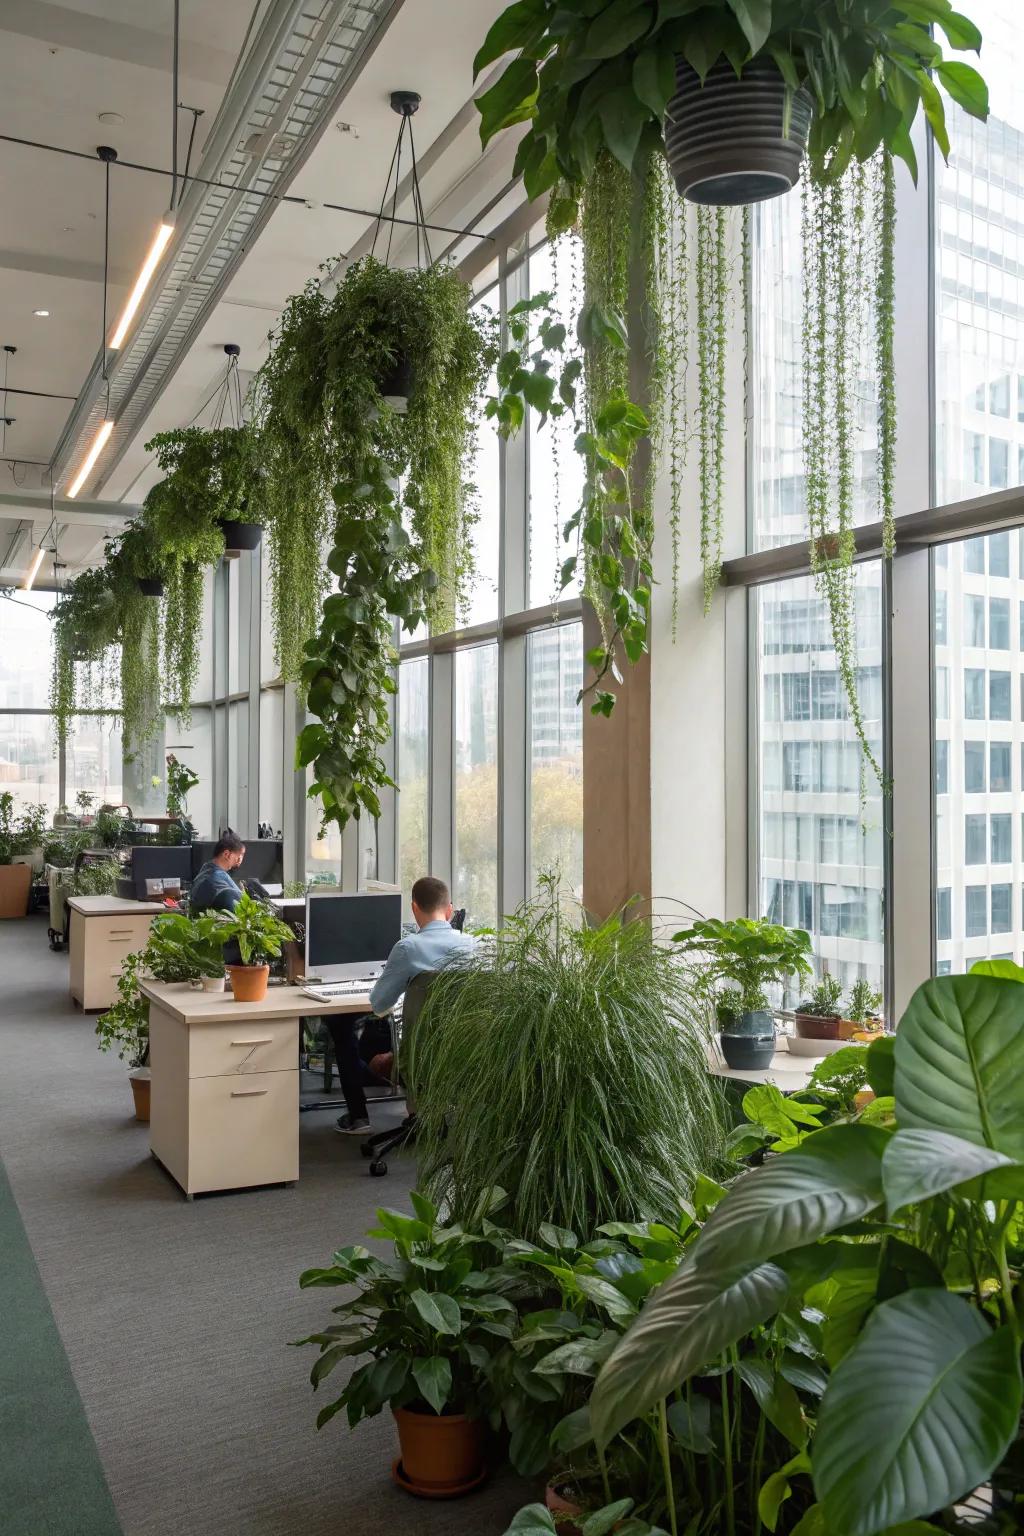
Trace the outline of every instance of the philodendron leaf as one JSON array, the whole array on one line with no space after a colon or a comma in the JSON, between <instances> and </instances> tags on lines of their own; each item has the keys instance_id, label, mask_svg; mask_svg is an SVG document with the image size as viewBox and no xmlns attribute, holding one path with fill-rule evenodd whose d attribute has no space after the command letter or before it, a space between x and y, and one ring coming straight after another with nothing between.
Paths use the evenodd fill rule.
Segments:
<instances>
[{"instance_id":1,"label":"philodendron leaf","mask_svg":"<svg viewBox=\"0 0 1024 1536\"><path fill-rule=\"evenodd\" d=\"M890 1214L962 1184L998 1167L1012 1166L1012 1160L997 1151L940 1131L921 1129L900 1130L892 1137L884 1153L882 1165L883 1184Z\"/></svg>"},{"instance_id":2,"label":"philodendron leaf","mask_svg":"<svg viewBox=\"0 0 1024 1536\"><path fill-rule=\"evenodd\" d=\"M941 1509L985 1481L1004 1456L1017 1433L1022 1397L1019 1352L1009 1327L993 1330L988 1320L964 1300L944 1290L911 1290L874 1309L857 1343L834 1372L822 1400L812 1451L812 1469L816 1494L824 1505L829 1536L868 1536ZM884 1404L885 1436L877 1435L879 1405Z\"/></svg>"},{"instance_id":3,"label":"philodendron leaf","mask_svg":"<svg viewBox=\"0 0 1024 1536\"><path fill-rule=\"evenodd\" d=\"M894 1091L894 1065L895 1035L885 1035L879 1039L872 1042L868 1048L865 1066L868 1083L878 1097L890 1097Z\"/></svg>"},{"instance_id":4,"label":"philodendron leaf","mask_svg":"<svg viewBox=\"0 0 1024 1536\"><path fill-rule=\"evenodd\" d=\"M452 1381L452 1369L449 1360L437 1357L415 1360L412 1366L412 1374L423 1397L436 1413L441 1413L451 1393Z\"/></svg>"},{"instance_id":5,"label":"philodendron leaf","mask_svg":"<svg viewBox=\"0 0 1024 1536\"><path fill-rule=\"evenodd\" d=\"M699 1269L710 1268L720 1272L756 1263L801 1246L868 1214L883 1202L881 1163L887 1135L877 1128L860 1125L839 1125L814 1133L793 1150L742 1177L710 1217L694 1247L694 1258Z\"/></svg>"},{"instance_id":6,"label":"philodendron leaf","mask_svg":"<svg viewBox=\"0 0 1024 1536\"><path fill-rule=\"evenodd\" d=\"M420 1289L411 1293L410 1299L422 1318L435 1333L442 1334L457 1334L461 1327L461 1313L457 1301L451 1296L440 1293L428 1293Z\"/></svg>"},{"instance_id":7,"label":"philodendron leaf","mask_svg":"<svg viewBox=\"0 0 1024 1536\"><path fill-rule=\"evenodd\" d=\"M937 977L917 988L900 1023L895 1043L895 1091L898 1126L938 1130L998 1151L1017 1162L1024 1162L1024 1116L1019 1112L1024 1087L1024 994L1019 983L983 976L970 975Z\"/></svg>"},{"instance_id":8,"label":"philodendron leaf","mask_svg":"<svg viewBox=\"0 0 1024 1536\"><path fill-rule=\"evenodd\" d=\"M767 1263L747 1272L698 1271L692 1262L686 1262L653 1294L600 1371L591 1399L591 1421L597 1442L606 1445L623 1426L639 1416L753 1327L779 1311L788 1293L788 1279L778 1267Z\"/></svg>"}]
</instances>

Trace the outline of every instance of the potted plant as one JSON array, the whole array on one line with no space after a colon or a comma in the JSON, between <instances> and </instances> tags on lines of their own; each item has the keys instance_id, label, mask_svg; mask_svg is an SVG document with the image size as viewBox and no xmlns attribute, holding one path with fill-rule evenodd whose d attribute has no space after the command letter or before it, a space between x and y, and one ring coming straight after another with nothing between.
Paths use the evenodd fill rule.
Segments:
<instances>
[{"instance_id":1,"label":"potted plant","mask_svg":"<svg viewBox=\"0 0 1024 1536\"><path fill-rule=\"evenodd\" d=\"M605 149L628 170L662 137L678 190L695 201L715 204L748 203L785 192L796 183L805 142L819 174L836 175L854 158L868 160L881 145L917 171L909 131L922 104L940 149L948 154L943 104L932 75L967 112L983 120L988 114L987 88L977 71L959 60L947 61L931 23L954 50L981 49L980 30L946 0L892 0L885 6L858 0L827 6L804 0L753 3L744 0L672 0L657 7L620 0L601 6L535 0L511 5L492 25L473 65L476 75L510 51L518 55L478 100L483 145L504 128L527 121L515 162L532 198L563 181L581 184Z\"/></svg>"},{"instance_id":2,"label":"potted plant","mask_svg":"<svg viewBox=\"0 0 1024 1536\"><path fill-rule=\"evenodd\" d=\"M777 1031L765 988L812 974L810 937L802 930L790 929L763 919L742 918L733 920L701 919L674 936L682 954L696 957L712 990L722 1049L728 1065L740 1071L768 1067L775 1049Z\"/></svg>"},{"instance_id":3,"label":"potted plant","mask_svg":"<svg viewBox=\"0 0 1024 1536\"><path fill-rule=\"evenodd\" d=\"M838 978L825 973L808 998L798 1004L794 1016L797 1038L834 1041L840 1039L843 1017L840 1005L842 998L842 986Z\"/></svg>"},{"instance_id":4,"label":"potted plant","mask_svg":"<svg viewBox=\"0 0 1024 1536\"><path fill-rule=\"evenodd\" d=\"M865 1043L870 1043L884 1033L884 1025L880 1014L884 995L865 978L859 978L851 988L846 1006L841 1035Z\"/></svg>"},{"instance_id":5,"label":"potted plant","mask_svg":"<svg viewBox=\"0 0 1024 1536\"><path fill-rule=\"evenodd\" d=\"M204 991L221 992L225 990L225 973L223 951L228 914L209 912L194 917L177 913L158 915L153 922L145 952L145 966L156 979L167 982L187 982L201 985Z\"/></svg>"},{"instance_id":6,"label":"potted plant","mask_svg":"<svg viewBox=\"0 0 1024 1536\"><path fill-rule=\"evenodd\" d=\"M16 813L13 793L5 790L0 796L0 919L22 918L27 915L29 894L32 880L32 862L43 841L48 811L41 805L26 807Z\"/></svg>"},{"instance_id":7,"label":"potted plant","mask_svg":"<svg viewBox=\"0 0 1024 1536\"><path fill-rule=\"evenodd\" d=\"M291 928L278 917L271 907L243 892L231 914L218 925L224 944L236 941L241 958L240 963L229 963L227 967L235 1000L239 1002L256 1002L265 998L269 974L269 961L280 957L284 943L295 938Z\"/></svg>"},{"instance_id":8,"label":"potted plant","mask_svg":"<svg viewBox=\"0 0 1024 1536\"><path fill-rule=\"evenodd\" d=\"M166 759L167 813L169 817L187 818L187 795L201 780L190 766L180 761L173 753L168 753Z\"/></svg>"},{"instance_id":9,"label":"potted plant","mask_svg":"<svg viewBox=\"0 0 1024 1536\"><path fill-rule=\"evenodd\" d=\"M442 1226L430 1201L413 1193L414 1217L381 1209L372 1236L393 1241L395 1258L384 1261L358 1245L339 1249L329 1267L303 1272L300 1286L356 1288L333 1310L336 1320L326 1329L298 1342L318 1345L320 1353L309 1378L316 1389L340 1363L368 1356L348 1378L339 1395L318 1413L318 1429L344 1409L350 1427L390 1406L396 1420L401 1453L391 1467L395 1483L412 1493L431 1498L454 1498L477 1487L485 1476L483 1415L490 1402L488 1379L491 1357L502 1342L512 1338L515 1307L498 1289L502 1279L490 1262L490 1242L457 1226Z\"/></svg>"},{"instance_id":10,"label":"potted plant","mask_svg":"<svg viewBox=\"0 0 1024 1536\"><path fill-rule=\"evenodd\" d=\"M119 1057L128 1064L137 1120L148 1121L150 1117L149 1022L149 1004L138 988L139 976L145 965L145 950L126 955L117 982L118 1002L98 1019L96 1027L100 1050L107 1051L116 1046Z\"/></svg>"}]
</instances>

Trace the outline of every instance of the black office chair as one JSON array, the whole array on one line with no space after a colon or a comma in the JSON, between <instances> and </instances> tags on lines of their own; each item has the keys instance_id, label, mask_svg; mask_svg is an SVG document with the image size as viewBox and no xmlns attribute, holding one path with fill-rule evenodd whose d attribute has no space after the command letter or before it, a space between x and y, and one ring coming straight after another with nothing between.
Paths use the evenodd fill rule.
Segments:
<instances>
[{"instance_id":1,"label":"black office chair","mask_svg":"<svg viewBox=\"0 0 1024 1536\"><path fill-rule=\"evenodd\" d=\"M402 1005L400 1025L393 1024L394 1065L393 1076L397 1083L400 1055L407 1064L411 1055L415 1031L436 972L424 972L412 978L405 992ZM385 1176L388 1171L386 1153L409 1144L415 1139L416 1113L407 1088L406 1094L408 1113L398 1127L370 1136L359 1145L362 1155L370 1160L369 1173L374 1176Z\"/></svg>"}]
</instances>

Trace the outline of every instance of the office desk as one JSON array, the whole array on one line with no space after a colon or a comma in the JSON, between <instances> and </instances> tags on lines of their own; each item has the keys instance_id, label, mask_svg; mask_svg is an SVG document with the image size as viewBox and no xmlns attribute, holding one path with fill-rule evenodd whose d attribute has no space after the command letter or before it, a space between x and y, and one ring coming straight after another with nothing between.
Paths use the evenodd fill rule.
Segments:
<instances>
[{"instance_id":1,"label":"office desk","mask_svg":"<svg viewBox=\"0 0 1024 1536\"><path fill-rule=\"evenodd\" d=\"M69 936L69 988L71 997L85 1010L107 1009L117 1001L117 981L126 956L143 948L147 941L153 916L165 910L162 904L98 895L68 897L66 903L70 913Z\"/></svg>"},{"instance_id":2,"label":"office desk","mask_svg":"<svg viewBox=\"0 0 1024 1536\"><path fill-rule=\"evenodd\" d=\"M301 1016L367 1012L368 995L321 1004L292 986L271 987L262 1003L238 1004L230 992L212 995L192 990L187 983L166 984L145 979L140 988L150 1003L151 1151L190 1199L193 1194L296 1181L299 1175L299 1032Z\"/></svg>"},{"instance_id":3,"label":"office desk","mask_svg":"<svg viewBox=\"0 0 1024 1536\"><path fill-rule=\"evenodd\" d=\"M716 1044L709 1052L709 1068L714 1074L751 1085L770 1083L778 1087L782 1093L791 1093L806 1088L814 1069L824 1057L798 1057L783 1049L776 1051L768 1068L748 1070L730 1068L724 1061Z\"/></svg>"}]
</instances>

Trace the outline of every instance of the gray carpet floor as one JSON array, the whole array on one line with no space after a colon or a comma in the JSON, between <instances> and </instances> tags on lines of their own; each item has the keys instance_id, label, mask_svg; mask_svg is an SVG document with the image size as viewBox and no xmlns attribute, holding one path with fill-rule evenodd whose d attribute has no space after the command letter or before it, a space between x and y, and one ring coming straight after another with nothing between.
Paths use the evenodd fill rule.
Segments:
<instances>
[{"instance_id":1,"label":"gray carpet floor","mask_svg":"<svg viewBox=\"0 0 1024 1536\"><path fill-rule=\"evenodd\" d=\"M334 1135L329 1112L301 1118L301 1177L297 1187L206 1197L189 1204L148 1155L148 1128L134 1121L124 1067L96 1050L93 1016L83 1016L68 1000L66 958L49 952L42 920L0 923L0 1152L104 1469L124 1536L438 1536L500 1536L513 1512L536 1493L506 1473L460 1503L422 1503L393 1488L388 1475L396 1437L387 1413L350 1433L339 1418L318 1434L315 1412L327 1398L308 1387L313 1352L287 1346L328 1319L330 1292L298 1290L300 1270L325 1262L341 1243L361 1240L380 1203L403 1208L415 1175L412 1157L393 1158L388 1179L370 1179L355 1140ZM381 1128L400 1111L391 1105L372 1111Z\"/></svg>"}]
</instances>

